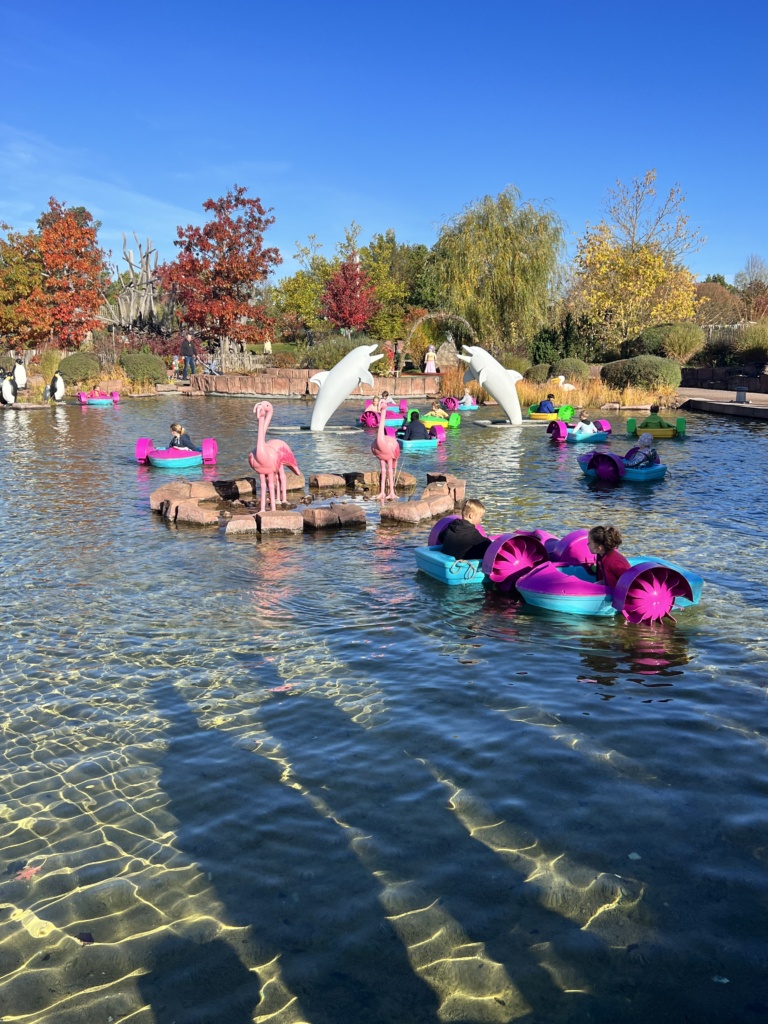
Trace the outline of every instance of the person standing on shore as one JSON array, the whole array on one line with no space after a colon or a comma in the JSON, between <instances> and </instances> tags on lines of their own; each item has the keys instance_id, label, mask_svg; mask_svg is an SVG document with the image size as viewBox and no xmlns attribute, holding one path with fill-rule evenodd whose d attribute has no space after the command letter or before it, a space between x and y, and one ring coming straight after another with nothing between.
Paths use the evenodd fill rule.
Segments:
<instances>
[{"instance_id":1,"label":"person standing on shore","mask_svg":"<svg viewBox=\"0 0 768 1024\"><path fill-rule=\"evenodd\" d=\"M186 381L188 378L188 370L194 376L196 371L195 362L195 350L191 334L187 333L186 337L182 342L180 350L180 355L184 360L183 374L182 379Z\"/></svg>"}]
</instances>

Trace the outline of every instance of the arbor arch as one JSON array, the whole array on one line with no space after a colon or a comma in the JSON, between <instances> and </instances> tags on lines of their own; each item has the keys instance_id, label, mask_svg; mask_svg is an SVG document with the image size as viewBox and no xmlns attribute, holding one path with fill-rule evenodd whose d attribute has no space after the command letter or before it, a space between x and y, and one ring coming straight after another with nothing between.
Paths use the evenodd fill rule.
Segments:
<instances>
[{"instance_id":1,"label":"arbor arch","mask_svg":"<svg viewBox=\"0 0 768 1024\"><path fill-rule=\"evenodd\" d=\"M417 328L426 321L432 319L440 321L452 320L456 320L462 323L467 329L474 343L479 344L479 339L474 329L465 318L453 313L443 312L438 311L425 314L415 321L411 327L405 340L401 351L405 352L413 334Z\"/></svg>"}]
</instances>

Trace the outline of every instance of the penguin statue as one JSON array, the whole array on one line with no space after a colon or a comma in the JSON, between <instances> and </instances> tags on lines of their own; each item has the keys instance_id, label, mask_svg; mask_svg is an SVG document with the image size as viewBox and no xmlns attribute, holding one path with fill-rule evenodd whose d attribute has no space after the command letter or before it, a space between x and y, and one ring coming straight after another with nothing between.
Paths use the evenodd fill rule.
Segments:
<instances>
[{"instance_id":1,"label":"penguin statue","mask_svg":"<svg viewBox=\"0 0 768 1024\"><path fill-rule=\"evenodd\" d=\"M15 381L12 376L7 376L3 375L0 385L0 401L4 405L10 406L14 404L16 399L18 389Z\"/></svg>"},{"instance_id":2,"label":"penguin statue","mask_svg":"<svg viewBox=\"0 0 768 1024\"><path fill-rule=\"evenodd\" d=\"M26 389L27 385L27 371L22 359L17 358L12 369L12 375L18 390Z\"/></svg>"},{"instance_id":3,"label":"penguin statue","mask_svg":"<svg viewBox=\"0 0 768 1024\"><path fill-rule=\"evenodd\" d=\"M57 402L61 401L64 397L65 391L65 386L63 377L57 370L53 376L50 385L50 396Z\"/></svg>"}]
</instances>

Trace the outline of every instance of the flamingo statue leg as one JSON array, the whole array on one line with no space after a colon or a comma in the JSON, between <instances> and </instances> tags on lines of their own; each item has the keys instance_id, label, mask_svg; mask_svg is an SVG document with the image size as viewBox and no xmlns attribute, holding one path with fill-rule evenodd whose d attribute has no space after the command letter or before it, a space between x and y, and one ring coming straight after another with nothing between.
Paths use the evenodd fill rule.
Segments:
<instances>
[{"instance_id":1,"label":"flamingo statue leg","mask_svg":"<svg viewBox=\"0 0 768 1024\"><path fill-rule=\"evenodd\" d=\"M300 475L300 471L291 448L283 441L279 439L272 439L265 441L265 446L277 455L277 463L276 484L278 501L283 504L287 504L287 481L284 467L288 466L296 475ZM273 413L273 408L270 402L261 402L266 411L264 416L265 422L264 433L269 429Z\"/></svg>"}]
</instances>

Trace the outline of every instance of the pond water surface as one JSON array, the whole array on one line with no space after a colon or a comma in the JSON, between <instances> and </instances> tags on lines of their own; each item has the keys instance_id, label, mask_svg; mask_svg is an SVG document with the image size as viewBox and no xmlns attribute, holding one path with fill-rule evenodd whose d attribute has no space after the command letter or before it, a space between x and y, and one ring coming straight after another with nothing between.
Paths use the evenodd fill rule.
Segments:
<instances>
[{"instance_id":1,"label":"pond water surface","mask_svg":"<svg viewBox=\"0 0 768 1024\"><path fill-rule=\"evenodd\" d=\"M170 526L148 511L149 492L173 476L132 460L137 436L165 443L171 420L220 443L219 479L245 475L256 432L251 400L168 397L123 403L118 409L16 410L1 414L3 635L0 705L4 763L0 815L0 1019L35 1024L219 1024L433 1024L437 1022L732 1022L768 1020L768 761L766 616L768 424L691 416L687 440L657 442L671 472L658 484L592 490L576 465L577 448L550 446L541 427L478 429L467 422L440 454L405 455L402 466L420 477L439 466L468 479L468 494L484 498L489 532L538 526L558 535L578 527L611 522L625 533L624 553L670 557L704 576L703 602L662 627L536 613L505 596L473 588L446 589L415 571L412 549L426 539L425 527L380 527L376 503L366 502L368 529L319 535L229 538L218 531ZM284 434L305 473L375 468L368 433ZM310 421L304 402L276 403L273 428ZM351 404L333 422L353 422L359 409Z\"/></svg>"}]
</instances>

